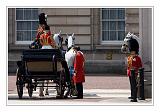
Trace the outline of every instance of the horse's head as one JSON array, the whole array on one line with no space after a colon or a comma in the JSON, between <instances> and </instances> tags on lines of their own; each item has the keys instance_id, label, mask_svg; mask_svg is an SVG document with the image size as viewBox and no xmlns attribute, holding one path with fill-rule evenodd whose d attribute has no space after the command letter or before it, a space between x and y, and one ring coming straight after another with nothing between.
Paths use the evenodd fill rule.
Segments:
<instances>
[{"instance_id":1,"label":"horse's head","mask_svg":"<svg viewBox=\"0 0 160 112\"><path fill-rule=\"evenodd\" d=\"M73 32L71 36L70 36L67 34L66 33L67 37L65 41L65 45L66 44L68 48L70 48L75 45L75 39L74 34Z\"/></svg>"},{"instance_id":2,"label":"horse's head","mask_svg":"<svg viewBox=\"0 0 160 112\"><path fill-rule=\"evenodd\" d=\"M58 33L54 34L53 39L55 40L56 46L58 46L60 49L62 47L63 37L61 37L61 31Z\"/></svg>"},{"instance_id":3,"label":"horse's head","mask_svg":"<svg viewBox=\"0 0 160 112\"><path fill-rule=\"evenodd\" d=\"M138 40L139 38L135 35L129 32L125 38L124 39L123 46L122 44L121 51L123 53L130 53L131 51L135 51L137 55L139 51L139 45Z\"/></svg>"}]
</instances>

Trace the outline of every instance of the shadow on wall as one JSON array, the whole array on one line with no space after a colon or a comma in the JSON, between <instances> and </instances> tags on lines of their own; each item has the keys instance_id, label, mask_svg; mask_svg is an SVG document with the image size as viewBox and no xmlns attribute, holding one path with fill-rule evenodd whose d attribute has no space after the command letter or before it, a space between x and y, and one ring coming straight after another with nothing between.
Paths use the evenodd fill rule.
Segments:
<instances>
[{"instance_id":1,"label":"shadow on wall","mask_svg":"<svg viewBox=\"0 0 160 112\"><path fill-rule=\"evenodd\" d=\"M87 60L85 64L85 72L88 73L98 73L96 74L101 73L108 73L119 74L123 75L126 74L126 66L124 61L116 60L93 60L95 61L91 60Z\"/></svg>"},{"instance_id":2,"label":"shadow on wall","mask_svg":"<svg viewBox=\"0 0 160 112\"><path fill-rule=\"evenodd\" d=\"M99 74L100 73L104 74L105 72L105 74L110 73L124 75L126 74L126 66L124 61L116 60L93 60L95 61L91 60L87 60L85 64L85 72L86 74L91 73ZM8 64L8 72L11 73L15 73L17 68L17 66L16 61L9 61Z\"/></svg>"}]
</instances>

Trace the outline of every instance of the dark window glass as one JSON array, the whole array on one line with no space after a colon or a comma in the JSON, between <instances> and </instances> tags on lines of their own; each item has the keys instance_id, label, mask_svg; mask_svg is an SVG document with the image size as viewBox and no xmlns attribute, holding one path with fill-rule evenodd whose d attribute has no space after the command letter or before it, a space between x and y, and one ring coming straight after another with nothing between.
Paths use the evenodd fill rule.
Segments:
<instances>
[{"instance_id":1,"label":"dark window glass","mask_svg":"<svg viewBox=\"0 0 160 112\"><path fill-rule=\"evenodd\" d=\"M123 40L125 32L125 9L121 8L103 8L102 11L102 41L119 41Z\"/></svg>"}]
</instances>

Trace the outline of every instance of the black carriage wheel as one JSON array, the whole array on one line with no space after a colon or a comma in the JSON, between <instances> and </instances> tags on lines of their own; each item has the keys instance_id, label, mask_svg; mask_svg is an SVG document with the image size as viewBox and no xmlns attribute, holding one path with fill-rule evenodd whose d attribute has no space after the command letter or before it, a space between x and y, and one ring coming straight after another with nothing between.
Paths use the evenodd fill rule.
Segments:
<instances>
[{"instance_id":1,"label":"black carriage wheel","mask_svg":"<svg viewBox=\"0 0 160 112\"><path fill-rule=\"evenodd\" d=\"M20 99L22 99L23 93L23 81L22 74L20 72L19 67L16 72L16 77L17 75L16 79L17 91L19 98Z\"/></svg>"},{"instance_id":2,"label":"black carriage wheel","mask_svg":"<svg viewBox=\"0 0 160 112\"><path fill-rule=\"evenodd\" d=\"M29 97L32 97L33 91L33 89L32 82L29 82L28 85L28 91Z\"/></svg>"}]
</instances>

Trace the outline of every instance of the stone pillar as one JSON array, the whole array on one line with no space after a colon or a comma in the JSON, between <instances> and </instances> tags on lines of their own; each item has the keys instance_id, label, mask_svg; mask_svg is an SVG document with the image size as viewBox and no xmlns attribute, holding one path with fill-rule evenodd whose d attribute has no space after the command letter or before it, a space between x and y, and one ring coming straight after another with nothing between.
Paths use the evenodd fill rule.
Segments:
<instances>
[{"instance_id":1,"label":"stone pillar","mask_svg":"<svg viewBox=\"0 0 160 112\"><path fill-rule=\"evenodd\" d=\"M146 72L144 72L145 86L144 84L145 94L146 97L150 97L151 99L152 95L152 9L150 8L140 8L139 11L140 15L139 13L139 27L141 44L140 45L143 65L144 67L144 71L148 71Z\"/></svg>"},{"instance_id":2,"label":"stone pillar","mask_svg":"<svg viewBox=\"0 0 160 112\"><path fill-rule=\"evenodd\" d=\"M14 44L15 42L15 32L16 34L15 29L16 27L15 26L16 22L15 17L16 19L15 14L15 9L13 8L8 8L8 44Z\"/></svg>"}]
</instances>

